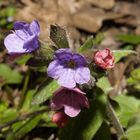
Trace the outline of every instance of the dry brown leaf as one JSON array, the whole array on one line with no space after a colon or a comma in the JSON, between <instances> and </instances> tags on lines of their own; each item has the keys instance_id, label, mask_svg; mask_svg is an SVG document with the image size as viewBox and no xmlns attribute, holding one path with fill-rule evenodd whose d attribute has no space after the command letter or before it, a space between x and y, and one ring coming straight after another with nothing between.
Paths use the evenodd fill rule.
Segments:
<instances>
[{"instance_id":1,"label":"dry brown leaf","mask_svg":"<svg viewBox=\"0 0 140 140\"><path fill-rule=\"evenodd\" d=\"M106 9L110 9L114 7L115 3L115 1L113 0L88 0L86 1L98 7Z\"/></svg>"}]
</instances>

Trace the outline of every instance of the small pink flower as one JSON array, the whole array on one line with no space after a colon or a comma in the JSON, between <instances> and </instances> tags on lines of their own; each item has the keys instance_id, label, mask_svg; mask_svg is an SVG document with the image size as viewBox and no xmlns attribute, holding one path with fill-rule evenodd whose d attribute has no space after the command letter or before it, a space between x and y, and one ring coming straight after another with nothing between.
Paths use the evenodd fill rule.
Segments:
<instances>
[{"instance_id":1,"label":"small pink flower","mask_svg":"<svg viewBox=\"0 0 140 140\"><path fill-rule=\"evenodd\" d=\"M57 112L53 115L52 120L52 122L56 123L59 127L63 127L67 124L69 117L62 111L58 111L60 112Z\"/></svg>"},{"instance_id":2,"label":"small pink flower","mask_svg":"<svg viewBox=\"0 0 140 140\"><path fill-rule=\"evenodd\" d=\"M64 109L64 113L69 116L72 117L73 117L77 116L80 112L82 107L86 107L87 108L89 107L89 103L87 97L84 95L86 94L79 89L77 88L70 89L62 87L57 91L56 91L52 99L51 104L51 108L55 110L59 110Z\"/></svg>"},{"instance_id":3,"label":"small pink flower","mask_svg":"<svg viewBox=\"0 0 140 140\"><path fill-rule=\"evenodd\" d=\"M103 50L99 50L95 53L94 58L94 60L96 64L97 65L104 69L109 69L114 67L114 59L115 59L110 49L108 48L107 48Z\"/></svg>"}]
</instances>

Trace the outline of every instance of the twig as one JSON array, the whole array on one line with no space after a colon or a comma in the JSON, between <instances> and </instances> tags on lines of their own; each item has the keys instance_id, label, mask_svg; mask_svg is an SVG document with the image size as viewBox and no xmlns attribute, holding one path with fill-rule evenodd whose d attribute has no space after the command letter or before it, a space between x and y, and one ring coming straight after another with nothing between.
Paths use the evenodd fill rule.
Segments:
<instances>
[{"instance_id":1,"label":"twig","mask_svg":"<svg viewBox=\"0 0 140 140\"><path fill-rule=\"evenodd\" d=\"M119 77L114 86L114 88L109 94L110 97L113 98L117 96L118 94L120 85L124 75L125 71L129 65L132 60L132 59L130 56L124 64L124 67L123 68L119 74ZM136 54L137 54L137 61L140 59L139 54L137 52L133 51L132 52ZM118 49L117 51L119 52ZM131 51L131 50L130 49L130 51ZM114 52L115 52L115 51L114 50Z\"/></svg>"},{"instance_id":2,"label":"twig","mask_svg":"<svg viewBox=\"0 0 140 140\"><path fill-rule=\"evenodd\" d=\"M0 125L0 130L1 132L3 128L10 126L15 123L20 121L27 120L25 119L30 118L38 115L42 113L47 112L51 109L48 108L47 108L40 110L29 114L23 115L25 116L20 116L13 120L7 123Z\"/></svg>"}]
</instances>

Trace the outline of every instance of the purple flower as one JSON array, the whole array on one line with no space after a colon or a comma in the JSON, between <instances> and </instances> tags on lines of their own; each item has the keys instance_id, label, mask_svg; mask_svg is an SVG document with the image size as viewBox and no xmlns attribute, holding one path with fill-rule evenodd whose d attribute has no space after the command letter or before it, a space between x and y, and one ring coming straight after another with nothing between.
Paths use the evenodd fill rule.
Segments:
<instances>
[{"instance_id":1,"label":"purple flower","mask_svg":"<svg viewBox=\"0 0 140 140\"><path fill-rule=\"evenodd\" d=\"M57 91L55 92L51 102L51 108L55 110L57 110L64 109L64 113L69 116L71 117L75 117L76 116L80 113L81 109L81 107L85 107L87 108L89 107L89 103L87 97L86 99L85 93L81 91L81 90L77 88L69 89L63 87L61 88Z\"/></svg>"},{"instance_id":2,"label":"purple flower","mask_svg":"<svg viewBox=\"0 0 140 140\"><path fill-rule=\"evenodd\" d=\"M54 61L51 62L48 67L48 75L53 78L58 80L58 83L62 86L69 88L74 88L76 85L76 83L81 84L87 83L90 79L90 71L88 67L87 68L87 63L84 57L79 54L73 52L72 53L70 49L60 49L55 52L55 57Z\"/></svg>"},{"instance_id":3,"label":"purple flower","mask_svg":"<svg viewBox=\"0 0 140 140\"><path fill-rule=\"evenodd\" d=\"M37 21L31 21L33 22L29 24L24 22L18 21L14 23L14 29L13 33L10 34L5 38L4 43L7 49L9 54L16 54L29 53L35 50L39 47L38 38L40 31L40 27Z\"/></svg>"}]
</instances>

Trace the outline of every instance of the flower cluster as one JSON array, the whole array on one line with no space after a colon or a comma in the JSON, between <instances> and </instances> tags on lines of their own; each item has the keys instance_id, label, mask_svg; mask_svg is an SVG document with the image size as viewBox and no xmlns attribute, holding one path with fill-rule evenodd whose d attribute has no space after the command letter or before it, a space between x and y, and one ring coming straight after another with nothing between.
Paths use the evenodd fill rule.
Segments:
<instances>
[{"instance_id":1,"label":"flower cluster","mask_svg":"<svg viewBox=\"0 0 140 140\"><path fill-rule=\"evenodd\" d=\"M84 57L81 55L77 53L72 52L70 49L60 49L55 52L55 56L53 61L49 64L48 69L48 75L53 78L57 80L60 85L62 86L59 90L55 92L51 102L51 108L55 110L61 110L63 109L65 114L70 117L74 117L78 115L80 113L81 109L81 107L83 107L87 108L89 105L88 100L83 92L77 87L76 88L76 84L84 84L90 81L90 71L88 67L87 63ZM64 119L60 119L60 123L62 121L62 125L64 122L61 120L66 120ZM65 115L63 115L63 118L64 118Z\"/></svg>"},{"instance_id":2,"label":"flower cluster","mask_svg":"<svg viewBox=\"0 0 140 140\"><path fill-rule=\"evenodd\" d=\"M89 82L90 80L90 70L88 66L89 65L86 60L84 56L78 53L72 51L71 49L67 48L62 48L55 51L53 61L48 65L47 72L48 76L54 78L52 79L56 80L61 87L61 88L56 91L53 96L50 105L52 109L56 111L56 112L53 116L52 121L56 123L57 125L61 127L65 125L69 117L76 117L80 112L82 107L83 108L87 108L89 107L89 103L87 97L86 97L84 92L80 90L79 85L85 84ZM37 21L33 21L32 23L21 22L19 21L14 23L14 31L5 38L4 43L7 49L9 54L13 55L17 55L27 53L31 53L39 48L39 43L38 39L40 31L40 27ZM104 50L100 50L95 53L93 60L94 63L103 69L107 69L115 67L114 66L114 58L109 48Z\"/></svg>"}]
</instances>

